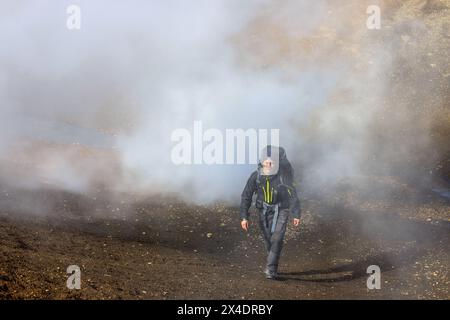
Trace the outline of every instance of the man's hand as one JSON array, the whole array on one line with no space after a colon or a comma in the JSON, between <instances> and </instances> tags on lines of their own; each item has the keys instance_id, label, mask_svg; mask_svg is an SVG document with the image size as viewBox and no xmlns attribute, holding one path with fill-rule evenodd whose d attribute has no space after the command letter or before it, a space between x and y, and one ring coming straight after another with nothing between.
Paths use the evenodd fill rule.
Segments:
<instances>
[{"instance_id":1,"label":"man's hand","mask_svg":"<svg viewBox=\"0 0 450 320\"><path fill-rule=\"evenodd\" d=\"M293 221L294 225L295 226L297 226L295 227L299 226L300 222L300 219L296 218L295 217Z\"/></svg>"},{"instance_id":2,"label":"man's hand","mask_svg":"<svg viewBox=\"0 0 450 320\"><path fill-rule=\"evenodd\" d=\"M248 220L244 219L241 221L241 226L243 230L248 231Z\"/></svg>"}]
</instances>

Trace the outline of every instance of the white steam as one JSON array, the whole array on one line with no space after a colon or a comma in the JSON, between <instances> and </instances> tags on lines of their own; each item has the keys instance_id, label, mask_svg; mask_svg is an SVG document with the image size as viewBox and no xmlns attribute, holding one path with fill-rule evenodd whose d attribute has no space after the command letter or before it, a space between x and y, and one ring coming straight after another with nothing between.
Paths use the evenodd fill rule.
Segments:
<instances>
[{"instance_id":1,"label":"white steam","mask_svg":"<svg viewBox=\"0 0 450 320\"><path fill-rule=\"evenodd\" d=\"M77 1L82 13L81 31L70 31L66 27L68 1L26 1L2 2L0 13L0 131L0 160L4 169L0 171L2 182L38 188L47 184L72 191L88 192L93 185L102 184L113 190L136 192L174 192L194 201L236 200L253 166L207 165L175 166L170 159L172 146L171 133L178 128L192 129L194 121L201 120L205 128L232 129L281 129L281 143L287 150L288 158L299 168L308 168L303 175L308 186L332 185L341 178L362 174L364 161L371 160L370 133L374 115L381 102L386 84L383 77L391 62L389 50L365 28L366 8L357 1L345 6L327 1L192 1ZM17 163L15 156L27 158L25 163ZM19 174L24 165L28 174Z\"/></svg>"}]
</instances>

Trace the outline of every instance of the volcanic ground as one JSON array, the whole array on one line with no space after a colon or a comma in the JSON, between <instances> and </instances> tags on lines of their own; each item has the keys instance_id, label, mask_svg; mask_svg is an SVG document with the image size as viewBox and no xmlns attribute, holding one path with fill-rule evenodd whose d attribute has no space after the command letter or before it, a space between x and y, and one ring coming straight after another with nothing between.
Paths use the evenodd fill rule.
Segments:
<instances>
[{"instance_id":1,"label":"volcanic ground","mask_svg":"<svg viewBox=\"0 0 450 320\"><path fill-rule=\"evenodd\" d=\"M265 280L262 272L264 267L264 247L256 221L256 213L252 212L250 229L247 234L239 228L238 208L220 203L204 206L190 204L169 196L134 197L127 195L107 195L102 191L85 194L76 194L53 190L20 190L3 187L0 194L0 298L5 299L450 299L450 205L448 199L432 191L415 189L387 178L370 180L366 187L355 188L351 183L343 183L333 190L301 194L303 207L302 224L296 229L290 221L280 265L280 280ZM65 286L69 276L66 272L69 265L78 265L81 270L81 290L70 290ZM381 289L368 289L366 283L369 276L367 269L372 264L381 268Z\"/></svg>"}]
</instances>

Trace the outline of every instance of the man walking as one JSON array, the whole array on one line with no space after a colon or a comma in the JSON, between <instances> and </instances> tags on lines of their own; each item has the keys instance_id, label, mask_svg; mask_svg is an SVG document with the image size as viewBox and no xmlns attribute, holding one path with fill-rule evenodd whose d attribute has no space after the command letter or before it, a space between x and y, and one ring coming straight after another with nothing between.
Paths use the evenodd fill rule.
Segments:
<instances>
[{"instance_id":1,"label":"man walking","mask_svg":"<svg viewBox=\"0 0 450 320\"><path fill-rule=\"evenodd\" d=\"M293 222L296 227L300 224L300 202L295 188L293 182L293 171L290 164L287 160L285 151L282 147L267 146L262 152L258 166L258 170L252 173L242 193L240 210L241 220L241 226L246 232L249 227L249 209L252 203L253 195L256 193L255 207L258 209L259 215L258 219L262 234L265 241L267 252L267 260L265 272L266 278L271 279L277 279L278 264L282 250L284 237L287 223L291 213L294 219Z\"/></svg>"}]
</instances>

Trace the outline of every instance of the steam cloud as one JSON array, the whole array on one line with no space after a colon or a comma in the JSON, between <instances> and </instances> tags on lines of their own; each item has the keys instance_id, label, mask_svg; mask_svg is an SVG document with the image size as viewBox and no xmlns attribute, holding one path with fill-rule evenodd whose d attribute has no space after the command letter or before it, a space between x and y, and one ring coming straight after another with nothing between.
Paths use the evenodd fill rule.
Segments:
<instances>
[{"instance_id":1,"label":"steam cloud","mask_svg":"<svg viewBox=\"0 0 450 320\"><path fill-rule=\"evenodd\" d=\"M54 187L77 192L87 192L100 184L117 191L152 193L174 192L187 199L201 202L219 200L238 201L241 189L253 166L175 166L170 160L172 131L178 128L192 129L194 120L201 120L205 128L281 129L281 141L302 180L302 187L317 190L324 186L332 186L342 179L375 173L421 176L439 160L441 153L430 154L430 112L418 112L416 96L405 89L427 90L436 83L423 85L400 73L405 64L414 69L414 57L404 43L414 41L411 34L427 30L426 22L415 19L393 26L379 31L366 29L367 9L368 4L379 4L384 12L399 5L395 2L333 1L215 1L141 1L121 2L80 0L82 30L70 31L66 28L66 8L73 2L61 1L24 1L2 2L0 13L0 164L0 178L3 183L30 188ZM433 103L425 98L419 103L440 107L445 99L444 92L433 92ZM395 76L412 80L403 86Z\"/></svg>"}]
</instances>

